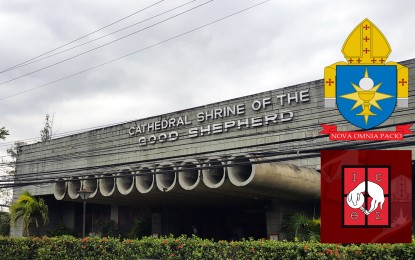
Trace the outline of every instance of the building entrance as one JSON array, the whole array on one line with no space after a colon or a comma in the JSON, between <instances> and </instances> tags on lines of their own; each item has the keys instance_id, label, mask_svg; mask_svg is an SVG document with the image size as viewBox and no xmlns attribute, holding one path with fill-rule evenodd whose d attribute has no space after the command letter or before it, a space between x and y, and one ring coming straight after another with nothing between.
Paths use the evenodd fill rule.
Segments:
<instances>
[{"instance_id":1,"label":"building entrance","mask_svg":"<svg viewBox=\"0 0 415 260\"><path fill-rule=\"evenodd\" d=\"M190 236L193 234L203 238L211 238L215 240L239 240L250 237L258 239L267 237L265 209L261 208L165 208L162 212L162 235L172 234L176 236L183 234Z\"/></svg>"}]
</instances>

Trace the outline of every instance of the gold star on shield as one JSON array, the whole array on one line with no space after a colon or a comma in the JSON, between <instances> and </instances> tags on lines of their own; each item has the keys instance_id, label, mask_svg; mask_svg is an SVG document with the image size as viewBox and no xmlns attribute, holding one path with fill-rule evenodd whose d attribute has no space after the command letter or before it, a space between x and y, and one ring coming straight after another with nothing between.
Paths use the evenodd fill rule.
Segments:
<instances>
[{"instance_id":1,"label":"gold star on shield","mask_svg":"<svg viewBox=\"0 0 415 260\"><path fill-rule=\"evenodd\" d=\"M364 116L365 122L367 126L369 116L376 116L376 114L371 111L371 105L381 110L382 109L376 101L382 100L394 97L387 94L377 92L382 83L380 83L375 86L373 80L369 76L367 67L364 76L359 82L359 86L353 83L351 83L354 88L357 91L352 93L340 96L341 98L345 98L350 100L354 100L356 102L350 110L353 110L360 106L362 107L362 112L355 115Z\"/></svg>"}]
</instances>

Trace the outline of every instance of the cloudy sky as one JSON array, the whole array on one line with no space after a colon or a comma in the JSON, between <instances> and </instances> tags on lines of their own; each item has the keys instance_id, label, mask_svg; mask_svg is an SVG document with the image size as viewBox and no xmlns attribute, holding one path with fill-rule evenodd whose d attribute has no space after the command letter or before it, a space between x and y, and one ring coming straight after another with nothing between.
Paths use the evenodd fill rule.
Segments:
<instances>
[{"instance_id":1,"label":"cloudy sky","mask_svg":"<svg viewBox=\"0 0 415 260\"><path fill-rule=\"evenodd\" d=\"M0 4L0 127L4 126L11 132L6 141L0 141L0 156L5 156L5 149L15 141L39 138L46 114L54 114L54 134L61 135L74 131L147 117L323 78L323 70L325 66L344 59L340 50L348 34L367 16L385 35L393 49L388 61L399 61L415 58L415 2L402 0L388 1L273 0L218 22L186 34L182 34L261 2L263 0L163 0L122 1L96 0L83 1L79 0L3 1ZM129 56L66 79L61 79L134 52ZM122 20L95 33L91 33L121 19ZM29 60L29 62L9 71L9 69ZM86 35L78 41L70 42Z\"/></svg>"}]
</instances>

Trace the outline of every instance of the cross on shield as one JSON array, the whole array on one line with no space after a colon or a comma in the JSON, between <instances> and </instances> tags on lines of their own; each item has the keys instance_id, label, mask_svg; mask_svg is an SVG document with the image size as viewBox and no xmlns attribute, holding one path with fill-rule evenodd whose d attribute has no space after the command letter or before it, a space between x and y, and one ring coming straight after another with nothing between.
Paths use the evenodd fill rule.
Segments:
<instances>
[{"instance_id":1,"label":"cross on shield","mask_svg":"<svg viewBox=\"0 0 415 260\"><path fill-rule=\"evenodd\" d=\"M338 110L345 119L357 127L364 129L370 129L381 124L389 118L395 109L397 99L396 78L396 66L381 66L341 65L336 68L336 98Z\"/></svg>"}]
</instances>

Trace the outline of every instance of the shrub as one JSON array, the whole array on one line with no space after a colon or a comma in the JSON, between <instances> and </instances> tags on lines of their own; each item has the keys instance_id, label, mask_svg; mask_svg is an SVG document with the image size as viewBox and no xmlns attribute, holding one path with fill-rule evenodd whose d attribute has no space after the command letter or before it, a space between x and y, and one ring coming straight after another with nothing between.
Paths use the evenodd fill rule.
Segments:
<instances>
[{"instance_id":1,"label":"shrub","mask_svg":"<svg viewBox=\"0 0 415 260\"><path fill-rule=\"evenodd\" d=\"M51 237L67 235L75 235L75 232L72 230L68 228L64 225L63 224L59 224L55 229L48 231L47 230L47 235Z\"/></svg>"},{"instance_id":2,"label":"shrub","mask_svg":"<svg viewBox=\"0 0 415 260\"><path fill-rule=\"evenodd\" d=\"M306 214L297 212L290 212L283 215L283 219L280 226L280 231L288 240L297 241L305 241L309 240L314 241L320 241L320 222L321 224L320 218L317 219L313 218L309 218Z\"/></svg>"},{"instance_id":3,"label":"shrub","mask_svg":"<svg viewBox=\"0 0 415 260\"><path fill-rule=\"evenodd\" d=\"M117 223L113 220L108 220L110 221L104 221L104 222L100 224L99 229L100 236L107 237L105 236L115 237L119 237L120 235L120 231Z\"/></svg>"},{"instance_id":4,"label":"shrub","mask_svg":"<svg viewBox=\"0 0 415 260\"><path fill-rule=\"evenodd\" d=\"M140 240L112 238L88 237L81 239L70 236L50 237L14 238L0 237L0 245L1 259L124 259L245 259L392 259L415 259L415 243L407 244L373 244L351 245L344 246L336 244L323 244L315 242L295 242L264 240L223 241L215 242L213 240L203 239L194 236L189 238L185 236L175 237L171 236L158 238L144 237Z\"/></svg>"},{"instance_id":5,"label":"shrub","mask_svg":"<svg viewBox=\"0 0 415 260\"><path fill-rule=\"evenodd\" d=\"M145 236L147 236L151 235L151 218L149 217L141 217L134 219L134 223L127 235L127 238L134 239L139 239Z\"/></svg>"}]
</instances>

